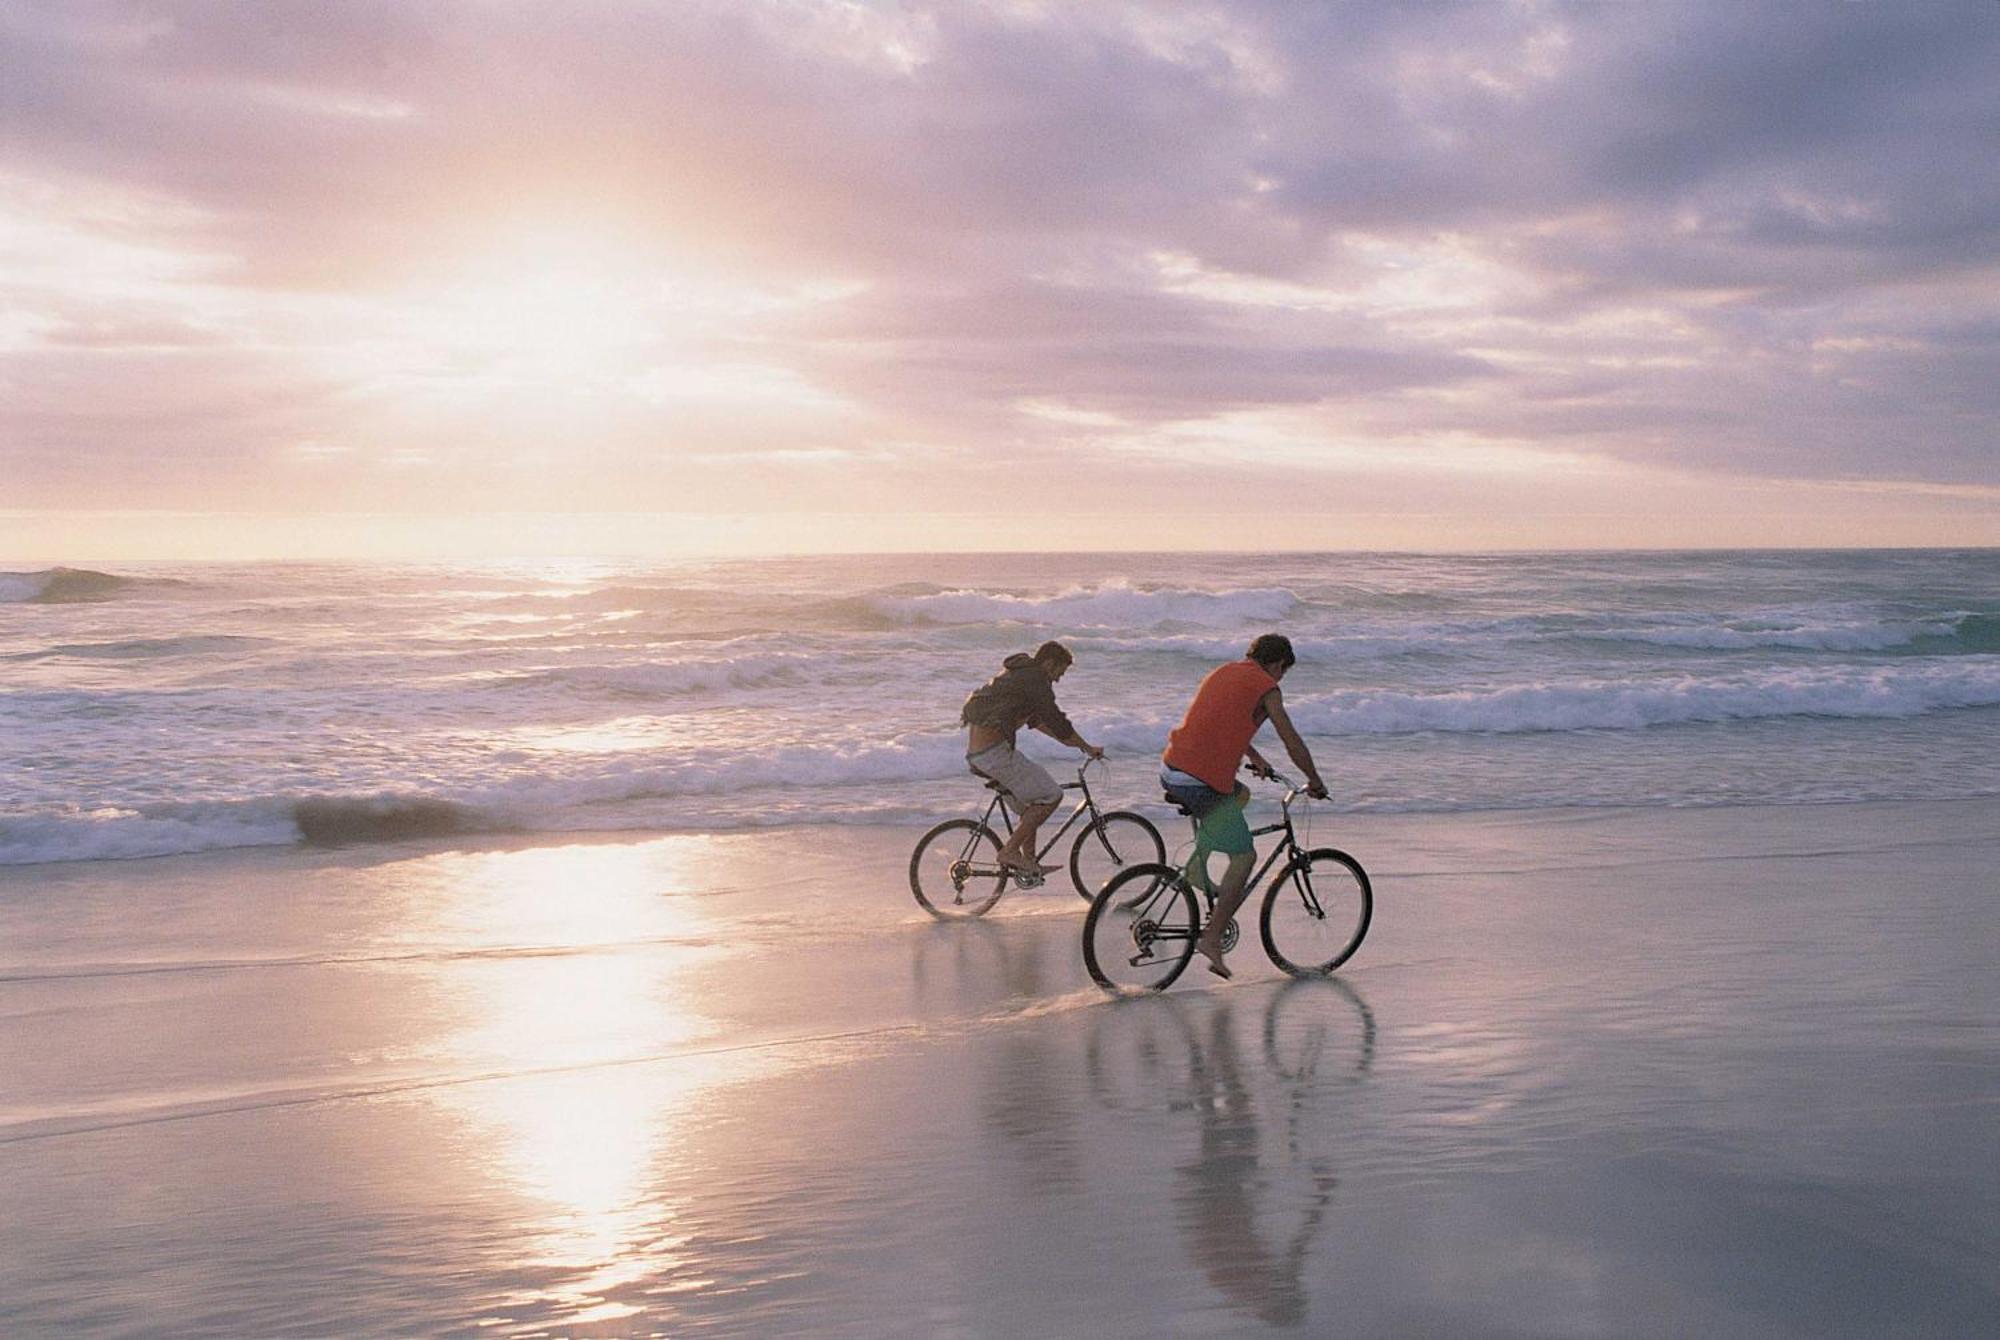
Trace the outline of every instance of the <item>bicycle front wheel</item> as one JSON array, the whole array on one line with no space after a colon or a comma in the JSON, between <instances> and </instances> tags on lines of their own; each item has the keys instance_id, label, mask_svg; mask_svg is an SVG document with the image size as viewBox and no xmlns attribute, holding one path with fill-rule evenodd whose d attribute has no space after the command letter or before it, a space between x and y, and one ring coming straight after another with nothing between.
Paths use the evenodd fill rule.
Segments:
<instances>
[{"instance_id":1,"label":"bicycle front wheel","mask_svg":"<svg viewBox=\"0 0 2000 1340\"><path fill-rule=\"evenodd\" d=\"M1260 921L1261 936L1268 956L1282 970L1297 977L1324 976L1339 968L1359 948L1372 918L1372 890L1366 874L1356 859L1335 849L1323 848L1298 854L1270 886L1263 903Z\"/></svg>"},{"instance_id":2,"label":"bicycle front wheel","mask_svg":"<svg viewBox=\"0 0 2000 1340\"><path fill-rule=\"evenodd\" d=\"M981 916L997 902L1005 888L1006 876L997 861L1000 839L987 825L970 819L955 819L938 824L918 841L909 866L910 888L917 902L934 916L944 920Z\"/></svg>"},{"instance_id":3,"label":"bicycle front wheel","mask_svg":"<svg viewBox=\"0 0 2000 1340\"><path fill-rule=\"evenodd\" d=\"M1104 989L1122 995L1162 991L1176 979L1191 957L1200 925L1196 899L1174 868L1160 862L1132 866L1110 879L1096 895L1083 925L1083 954L1090 976Z\"/></svg>"},{"instance_id":4,"label":"bicycle front wheel","mask_svg":"<svg viewBox=\"0 0 2000 1340\"><path fill-rule=\"evenodd\" d=\"M1138 813L1126 811L1114 811L1102 814L1079 834L1070 852L1069 863L1070 877L1079 895L1086 900L1092 899L1108 880L1126 868L1143 863L1163 863L1166 855L1165 844L1154 825Z\"/></svg>"}]
</instances>

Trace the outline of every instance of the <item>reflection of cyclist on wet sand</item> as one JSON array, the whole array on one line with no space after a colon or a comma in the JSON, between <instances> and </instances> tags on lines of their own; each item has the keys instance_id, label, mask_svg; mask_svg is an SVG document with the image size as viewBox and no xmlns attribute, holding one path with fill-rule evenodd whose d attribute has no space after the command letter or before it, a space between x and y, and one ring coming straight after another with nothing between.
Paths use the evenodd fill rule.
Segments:
<instances>
[{"instance_id":1,"label":"reflection of cyclist on wet sand","mask_svg":"<svg viewBox=\"0 0 2000 1340\"><path fill-rule=\"evenodd\" d=\"M1196 1047L1190 1083L1201 1120L1199 1157L1182 1168L1181 1219L1191 1257L1218 1290L1271 1326L1297 1326L1308 1309L1302 1279L1304 1258L1332 1193L1333 1178L1316 1174L1307 1213L1281 1252L1261 1237L1258 1196L1265 1188L1259 1164L1260 1124L1241 1071L1229 1010L1220 1008L1211 1017L1207 1045Z\"/></svg>"},{"instance_id":2,"label":"reflection of cyclist on wet sand","mask_svg":"<svg viewBox=\"0 0 2000 1340\"><path fill-rule=\"evenodd\" d=\"M1323 800L1328 795L1310 754L1284 709L1279 682L1296 660L1290 641L1280 634L1264 634L1255 639L1242 660L1216 668L1203 679L1182 723L1169 736L1160 780L1169 797L1197 819L1196 845L1188 870L1206 888L1208 854L1219 850L1230 857L1207 926L1194 946L1207 959L1210 971L1227 979L1222 938L1241 903L1254 860L1254 843L1242 810L1249 800L1249 790L1236 781L1236 772L1247 757L1253 772L1263 776L1272 770L1250 741L1266 719L1271 721L1292 762L1306 775L1308 794Z\"/></svg>"},{"instance_id":3,"label":"reflection of cyclist on wet sand","mask_svg":"<svg viewBox=\"0 0 2000 1340\"><path fill-rule=\"evenodd\" d=\"M1002 672L966 698L960 720L970 728L966 759L969 769L1002 785L1020 810L1018 825L998 852L998 863L1039 877L1058 868L1041 866L1034 858L1036 831L1061 800L1061 788L1045 769L1017 752L1014 739L1021 726L1029 726L1096 759L1104 752L1081 737L1055 702L1053 687L1073 662L1072 654L1059 642L1049 641L1030 655L1017 653L1004 659Z\"/></svg>"}]
</instances>

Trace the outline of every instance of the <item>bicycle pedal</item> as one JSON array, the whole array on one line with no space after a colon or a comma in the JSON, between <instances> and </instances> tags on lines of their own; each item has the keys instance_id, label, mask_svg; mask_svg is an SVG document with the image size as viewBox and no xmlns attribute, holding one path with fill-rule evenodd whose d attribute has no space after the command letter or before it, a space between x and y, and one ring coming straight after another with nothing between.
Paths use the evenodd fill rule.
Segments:
<instances>
[{"instance_id":1,"label":"bicycle pedal","mask_svg":"<svg viewBox=\"0 0 2000 1340\"><path fill-rule=\"evenodd\" d=\"M1018 887L1022 889L1032 889L1042 887L1046 881L1045 876L1038 874L1032 874L1022 871L1014 871L1013 875Z\"/></svg>"}]
</instances>

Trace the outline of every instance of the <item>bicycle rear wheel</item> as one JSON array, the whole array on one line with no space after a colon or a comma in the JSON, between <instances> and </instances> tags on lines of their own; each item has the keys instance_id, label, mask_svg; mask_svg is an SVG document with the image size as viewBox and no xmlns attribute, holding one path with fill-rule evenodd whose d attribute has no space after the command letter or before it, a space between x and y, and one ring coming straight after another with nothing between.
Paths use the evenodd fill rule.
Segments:
<instances>
[{"instance_id":1,"label":"bicycle rear wheel","mask_svg":"<svg viewBox=\"0 0 2000 1340\"><path fill-rule=\"evenodd\" d=\"M1091 977L1103 988L1119 995L1162 991L1176 979L1191 957L1200 925L1196 899L1174 868L1161 862L1132 866L1110 879L1095 896L1083 926L1083 957Z\"/></svg>"},{"instance_id":2,"label":"bicycle rear wheel","mask_svg":"<svg viewBox=\"0 0 2000 1340\"><path fill-rule=\"evenodd\" d=\"M981 916L997 902L1006 887L1006 876L996 860L1002 842L987 825L971 819L955 819L938 824L919 840L911 857L909 872L911 890L917 902L934 916L944 920Z\"/></svg>"},{"instance_id":3,"label":"bicycle rear wheel","mask_svg":"<svg viewBox=\"0 0 2000 1340\"><path fill-rule=\"evenodd\" d=\"M1137 864L1164 862L1166 854L1164 841L1152 823L1136 812L1114 811L1102 814L1078 835L1070 852L1069 869L1073 884L1082 898L1090 901L1107 881L1122 870Z\"/></svg>"},{"instance_id":4,"label":"bicycle rear wheel","mask_svg":"<svg viewBox=\"0 0 2000 1340\"><path fill-rule=\"evenodd\" d=\"M1260 930L1266 952L1275 965L1293 976L1325 976L1349 960L1364 938L1372 917L1372 891L1366 874L1356 859L1335 849L1323 848L1295 855L1288 867L1272 882L1261 907Z\"/></svg>"}]
</instances>

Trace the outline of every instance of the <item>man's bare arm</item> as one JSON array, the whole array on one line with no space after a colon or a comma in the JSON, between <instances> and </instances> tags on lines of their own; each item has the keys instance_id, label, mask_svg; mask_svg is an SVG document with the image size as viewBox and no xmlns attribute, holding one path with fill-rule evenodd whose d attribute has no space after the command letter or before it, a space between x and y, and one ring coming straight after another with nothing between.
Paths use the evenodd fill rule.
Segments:
<instances>
[{"instance_id":1,"label":"man's bare arm","mask_svg":"<svg viewBox=\"0 0 2000 1340\"><path fill-rule=\"evenodd\" d=\"M1308 793L1322 799L1326 798L1327 792L1310 752L1291 721L1282 703L1281 690L1274 688L1266 694L1261 703L1293 763L1306 775Z\"/></svg>"}]
</instances>

